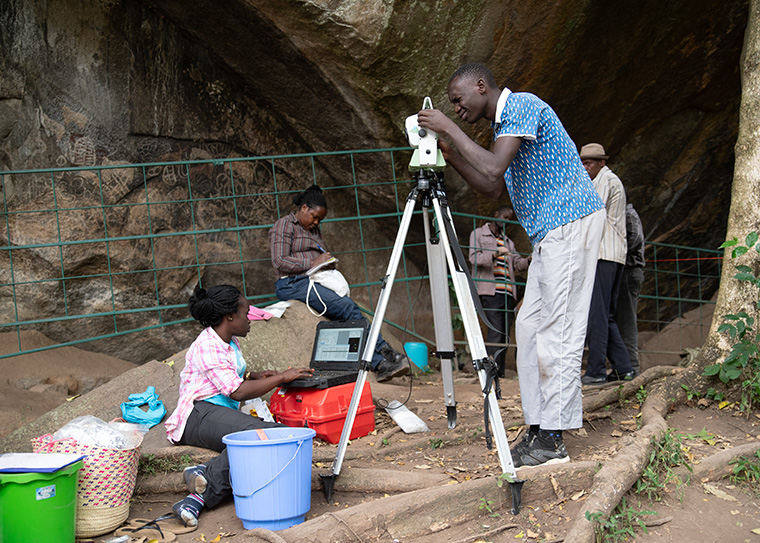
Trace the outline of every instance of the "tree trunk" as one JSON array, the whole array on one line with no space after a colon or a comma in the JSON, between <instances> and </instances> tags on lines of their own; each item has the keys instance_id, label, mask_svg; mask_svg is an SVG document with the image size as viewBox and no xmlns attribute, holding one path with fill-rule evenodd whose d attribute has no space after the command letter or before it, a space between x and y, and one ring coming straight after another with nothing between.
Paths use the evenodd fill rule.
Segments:
<instances>
[{"instance_id":1,"label":"tree trunk","mask_svg":"<svg viewBox=\"0 0 760 543\"><path fill-rule=\"evenodd\" d=\"M742 243L749 232L760 231L760 0L749 0L749 15L740 65L742 86L738 135L735 150L735 168L727 230L727 239L738 238ZM760 270L760 255L753 250L735 259L731 257L731 247L724 251L721 280L713 319L708 337L695 363L700 368L723 360L731 348L727 335L716 331L723 321L723 315L745 311L757 321L759 316L755 303L758 294L756 288L746 283L734 279L736 264L749 265L757 275Z\"/></svg>"}]
</instances>

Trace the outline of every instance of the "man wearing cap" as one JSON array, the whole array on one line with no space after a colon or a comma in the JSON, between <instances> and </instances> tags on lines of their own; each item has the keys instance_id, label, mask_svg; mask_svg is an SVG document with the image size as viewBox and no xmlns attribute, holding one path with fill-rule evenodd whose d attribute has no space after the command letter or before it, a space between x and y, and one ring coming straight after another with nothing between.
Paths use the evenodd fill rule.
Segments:
<instances>
[{"instance_id":1,"label":"man wearing cap","mask_svg":"<svg viewBox=\"0 0 760 543\"><path fill-rule=\"evenodd\" d=\"M589 351L586 371L581 380L584 385L605 385L608 381L629 380L635 376L626 347L621 337L615 318L617 301L627 252L626 233L626 195L621 181L606 165L607 156L602 145L595 142L582 146L580 154L581 160L606 208L606 219L598 259L588 319L587 342ZM606 359L610 360L612 371L608 377L606 369Z\"/></svg>"},{"instance_id":2,"label":"man wearing cap","mask_svg":"<svg viewBox=\"0 0 760 543\"><path fill-rule=\"evenodd\" d=\"M460 66L448 81L448 97L459 118L471 124L483 119L493 122L493 144L491 150L484 148L467 136L456 123L439 110L426 108L417 114L420 126L440 134L439 146L447 160L473 189L498 200L507 188L516 216L528 235L533 247L524 298L516 320L517 366L524 419L530 429L522 441L511 449L515 467L570 461L561 433L582 426L581 363L594 275L604 221L604 206L581 162L576 148L558 117L549 105L533 94L500 89L491 71L485 65L472 63Z\"/></svg>"}]
</instances>

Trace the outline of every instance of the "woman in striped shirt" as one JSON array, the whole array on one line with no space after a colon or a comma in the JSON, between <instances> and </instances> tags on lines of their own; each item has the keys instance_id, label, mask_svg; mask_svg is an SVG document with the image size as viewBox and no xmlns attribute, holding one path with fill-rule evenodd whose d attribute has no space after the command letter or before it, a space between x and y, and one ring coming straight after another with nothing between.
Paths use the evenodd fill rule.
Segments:
<instances>
[{"instance_id":1,"label":"woman in striped shirt","mask_svg":"<svg viewBox=\"0 0 760 543\"><path fill-rule=\"evenodd\" d=\"M331 319L340 321L353 320L367 321L357 305L350 297L340 295L317 283L313 284L319 295L309 295L309 278L305 271L330 259L332 255L328 252L318 224L327 216L327 203L322 191L316 184L294 197L293 202L298 207L296 211L278 220L269 231L272 261L277 278L275 293L280 300L298 300L308 304L316 311ZM379 335L371 362L371 368L380 382L408 373L410 366L408 358L403 354L397 352Z\"/></svg>"}]
</instances>

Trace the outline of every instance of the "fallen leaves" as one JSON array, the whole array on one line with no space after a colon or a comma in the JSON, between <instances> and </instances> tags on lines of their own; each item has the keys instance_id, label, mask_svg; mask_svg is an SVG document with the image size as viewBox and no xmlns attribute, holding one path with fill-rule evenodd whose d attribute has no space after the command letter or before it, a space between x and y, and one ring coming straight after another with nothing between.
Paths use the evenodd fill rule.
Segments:
<instances>
[{"instance_id":1,"label":"fallen leaves","mask_svg":"<svg viewBox=\"0 0 760 543\"><path fill-rule=\"evenodd\" d=\"M706 492L726 501L737 502L739 501L736 498L725 492L716 486L708 483L704 483L703 486Z\"/></svg>"}]
</instances>

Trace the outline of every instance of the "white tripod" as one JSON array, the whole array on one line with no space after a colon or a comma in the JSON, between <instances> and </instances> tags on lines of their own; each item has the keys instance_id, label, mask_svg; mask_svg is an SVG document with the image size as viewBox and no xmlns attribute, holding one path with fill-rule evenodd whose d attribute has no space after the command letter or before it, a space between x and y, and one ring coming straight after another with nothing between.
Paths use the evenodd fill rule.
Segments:
<instances>
[{"instance_id":1,"label":"white tripod","mask_svg":"<svg viewBox=\"0 0 760 543\"><path fill-rule=\"evenodd\" d=\"M492 382L497 371L495 362L488 357L478 319L471 282L457 242L447 203L442 173L431 169L418 169L415 174L416 183L408 196L388 267L384 277L376 310L362 357L362 361L330 475L321 475L327 501L331 503L335 478L339 475L374 350L402 253L417 199L421 199L428 261L437 355L441 358L441 369L444 387L444 400L447 410L448 428L454 428L456 424L456 403L454 395L452 363L454 359L453 331L451 326L449 291L447 281L447 268L450 272L464 326L465 332L484 396L487 445L491 448L489 426L495 439L502 471L512 490L512 513L519 513L522 482L517 478ZM437 232L432 234L429 213L431 203L437 222Z\"/></svg>"}]
</instances>

